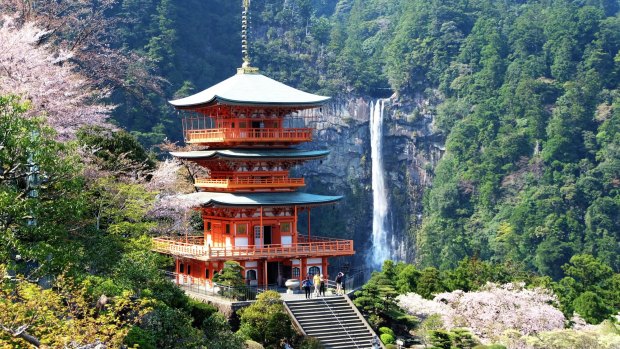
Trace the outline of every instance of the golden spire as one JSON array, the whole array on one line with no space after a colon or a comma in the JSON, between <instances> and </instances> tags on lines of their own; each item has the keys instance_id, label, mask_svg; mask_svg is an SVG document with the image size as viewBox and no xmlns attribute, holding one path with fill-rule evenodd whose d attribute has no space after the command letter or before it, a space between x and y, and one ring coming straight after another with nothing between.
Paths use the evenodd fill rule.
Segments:
<instances>
[{"instance_id":1,"label":"golden spire","mask_svg":"<svg viewBox=\"0 0 620 349\"><path fill-rule=\"evenodd\" d=\"M243 0L242 25L242 36L241 34L242 42L242 48L243 62L242 67L238 69L238 74L251 73L257 73L259 69L251 67L250 63L249 48L248 44L249 20L249 14L250 0Z\"/></svg>"}]
</instances>

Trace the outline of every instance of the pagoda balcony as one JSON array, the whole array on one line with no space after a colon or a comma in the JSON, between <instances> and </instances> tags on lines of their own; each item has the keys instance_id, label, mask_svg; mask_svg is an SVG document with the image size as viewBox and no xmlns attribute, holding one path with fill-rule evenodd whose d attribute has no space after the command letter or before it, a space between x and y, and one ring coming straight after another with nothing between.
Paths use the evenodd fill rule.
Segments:
<instances>
[{"instance_id":1,"label":"pagoda balcony","mask_svg":"<svg viewBox=\"0 0 620 349\"><path fill-rule=\"evenodd\" d=\"M195 186L199 188L212 189L235 190L252 190L290 188L296 188L305 186L305 182L303 178L273 177L243 177L239 178L206 178L208 179L199 178L195 180Z\"/></svg>"},{"instance_id":2,"label":"pagoda balcony","mask_svg":"<svg viewBox=\"0 0 620 349\"><path fill-rule=\"evenodd\" d=\"M312 141L312 128L248 128L244 129L232 128L216 128L212 129L197 129L185 131L186 143L194 144L215 143L226 143L224 144L249 142L252 143L300 143Z\"/></svg>"},{"instance_id":3,"label":"pagoda balcony","mask_svg":"<svg viewBox=\"0 0 620 349\"><path fill-rule=\"evenodd\" d=\"M186 238L179 238L161 237L153 239L153 250L162 253L177 256L207 261L218 260L253 260L269 258L288 258L349 256L355 253L352 240L336 239L331 238L315 237L309 238L299 236L298 243L286 244L275 244L260 246L232 247L213 247L205 246L202 237L188 239Z\"/></svg>"}]
</instances>

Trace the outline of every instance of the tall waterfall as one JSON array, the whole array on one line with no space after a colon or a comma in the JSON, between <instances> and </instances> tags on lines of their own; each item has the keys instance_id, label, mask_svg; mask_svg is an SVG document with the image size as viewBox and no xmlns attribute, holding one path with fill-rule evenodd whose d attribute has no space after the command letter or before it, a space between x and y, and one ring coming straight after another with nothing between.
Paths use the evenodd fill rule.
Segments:
<instances>
[{"instance_id":1,"label":"tall waterfall","mask_svg":"<svg viewBox=\"0 0 620 349\"><path fill-rule=\"evenodd\" d=\"M371 149L372 171L373 212L373 223L372 250L371 263L373 267L379 269L382 265L384 260L389 259L391 255L390 250L391 243L388 240L388 231L386 222L386 218L388 213L388 205L383 166L382 157L383 125L383 114L386 100L380 99L375 104L371 102L370 111L370 131Z\"/></svg>"}]
</instances>

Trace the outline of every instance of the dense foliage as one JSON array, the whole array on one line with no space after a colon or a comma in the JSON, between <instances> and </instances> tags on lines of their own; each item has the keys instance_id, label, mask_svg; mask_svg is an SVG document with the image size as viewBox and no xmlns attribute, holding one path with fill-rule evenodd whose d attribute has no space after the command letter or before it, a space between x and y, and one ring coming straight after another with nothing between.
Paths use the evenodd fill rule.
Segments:
<instances>
[{"instance_id":1,"label":"dense foliage","mask_svg":"<svg viewBox=\"0 0 620 349\"><path fill-rule=\"evenodd\" d=\"M476 256L481 259L510 264L559 279L565 275L560 267L576 254L589 253L616 271L620 270L618 166L618 94L620 35L619 5L614 1L474 1L296 0L288 1L258 0L252 2L251 38L253 62L269 76L308 90L337 95L383 95L386 88L397 92L402 102L419 96L430 101L431 107L415 111L433 115L435 127L445 134L447 151L434 173L434 182L424 201L423 227L415 230L419 263L425 266L453 269L462 258ZM162 75L170 81L166 95L191 93L193 86L205 87L233 73L237 54L228 41L238 36L238 9L233 2L214 1L177 4L164 0L153 3L123 1L117 13L132 17L131 23L120 27L122 42L152 58ZM179 127L155 96L139 106L135 103L122 103L116 118L135 132L154 133L161 122L169 136Z\"/></svg>"},{"instance_id":2,"label":"dense foliage","mask_svg":"<svg viewBox=\"0 0 620 349\"><path fill-rule=\"evenodd\" d=\"M551 4L534 3L487 6L462 12L470 27L460 42L460 47L437 77L428 76L429 86L436 88L444 100L437 110L436 123L447 135L447 152L437 168L433 187L426 197L424 224L417 236L420 263L446 268L453 267L463 257L476 255L484 259L521 264L523 268L559 279L565 274L560 267L578 253L589 253L617 272L619 268L618 177L618 117L619 28L620 23L615 2L587 3L554 0Z\"/></svg>"},{"instance_id":3,"label":"dense foliage","mask_svg":"<svg viewBox=\"0 0 620 349\"><path fill-rule=\"evenodd\" d=\"M147 189L145 173L153 166L153 162L136 140L126 133L99 129L95 135L88 128L78 131L78 141L61 143L55 140L56 132L44 124L43 118L25 116L29 106L16 96L0 97L0 189L0 346L23 347L28 345L58 347L79 347L100 345L110 347L139 344L141 348L191 348L206 345L229 348L240 347L242 340L231 332L228 323L215 315L215 308L190 301L184 293L165 278L161 270L169 264L169 260L150 251L149 233L155 224L149 213L154 204L156 193Z\"/></svg>"},{"instance_id":4,"label":"dense foliage","mask_svg":"<svg viewBox=\"0 0 620 349\"><path fill-rule=\"evenodd\" d=\"M446 152L434 171L433 187L424 196L423 226L414 228L418 266L390 263L360 291L356 302L374 326L412 321L393 301L398 293L415 292L427 298L444 291L475 291L489 282L521 281L554 289L567 319L575 312L595 324L620 310L620 91L620 5L614 0L491 1L487 0L253 0L250 30L253 63L269 76L306 90L342 97L395 95L400 104L423 99L429 106L414 103L414 115L426 114L446 140ZM240 62L237 43L241 5L233 1L68 0L63 2L6 0L0 8L15 18L2 20L0 93L21 93L28 104L15 97L0 97L0 265L12 279L1 284L7 302L0 304L26 315L39 298L48 300L60 325L44 335L40 323L21 316L12 322L0 316L1 340L12 344L35 340L56 344L71 315L64 289L77 290L85 332L73 335L76 346L87 340L115 343L127 332L126 343L143 347L240 346L240 340L219 316L187 300L157 271L167 262L151 252L144 236L155 229L180 231L188 226L176 220L178 203L155 201L161 187L150 177L160 170L162 182L174 183L176 165L167 162L155 169L154 159L139 144L153 146L165 138L180 140L179 123L164 100L186 95L230 76ZM282 316L248 312L242 334L273 347L282 328L262 328L283 320ZM446 332L427 324L437 347L468 339L466 333ZM85 124L102 125L110 110L115 121L134 135L98 127L76 129ZM114 325L118 335L91 332L94 315ZM232 284L239 282L233 265L222 278ZM94 309L102 294L111 299L106 309ZM71 143L56 142L57 135L78 140ZM50 290L29 284L30 280L55 288ZM45 126L39 115L44 114L55 131ZM117 108L99 104L102 96ZM265 309L278 308L274 300Z\"/></svg>"}]
</instances>

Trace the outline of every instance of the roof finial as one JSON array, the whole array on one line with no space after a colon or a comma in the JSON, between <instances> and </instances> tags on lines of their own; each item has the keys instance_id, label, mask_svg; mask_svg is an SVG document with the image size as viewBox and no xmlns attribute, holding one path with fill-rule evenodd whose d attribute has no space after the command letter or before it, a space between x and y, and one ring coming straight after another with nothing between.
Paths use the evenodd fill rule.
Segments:
<instances>
[{"instance_id":1,"label":"roof finial","mask_svg":"<svg viewBox=\"0 0 620 349\"><path fill-rule=\"evenodd\" d=\"M242 25L242 48L243 62L242 67L238 69L238 73L242 74L245 73L257 73L259 69L251 67L250 63L249 48L248 44L249 20L249 14L250 0L243 0Z\"/></svg>"}]
</instances>

